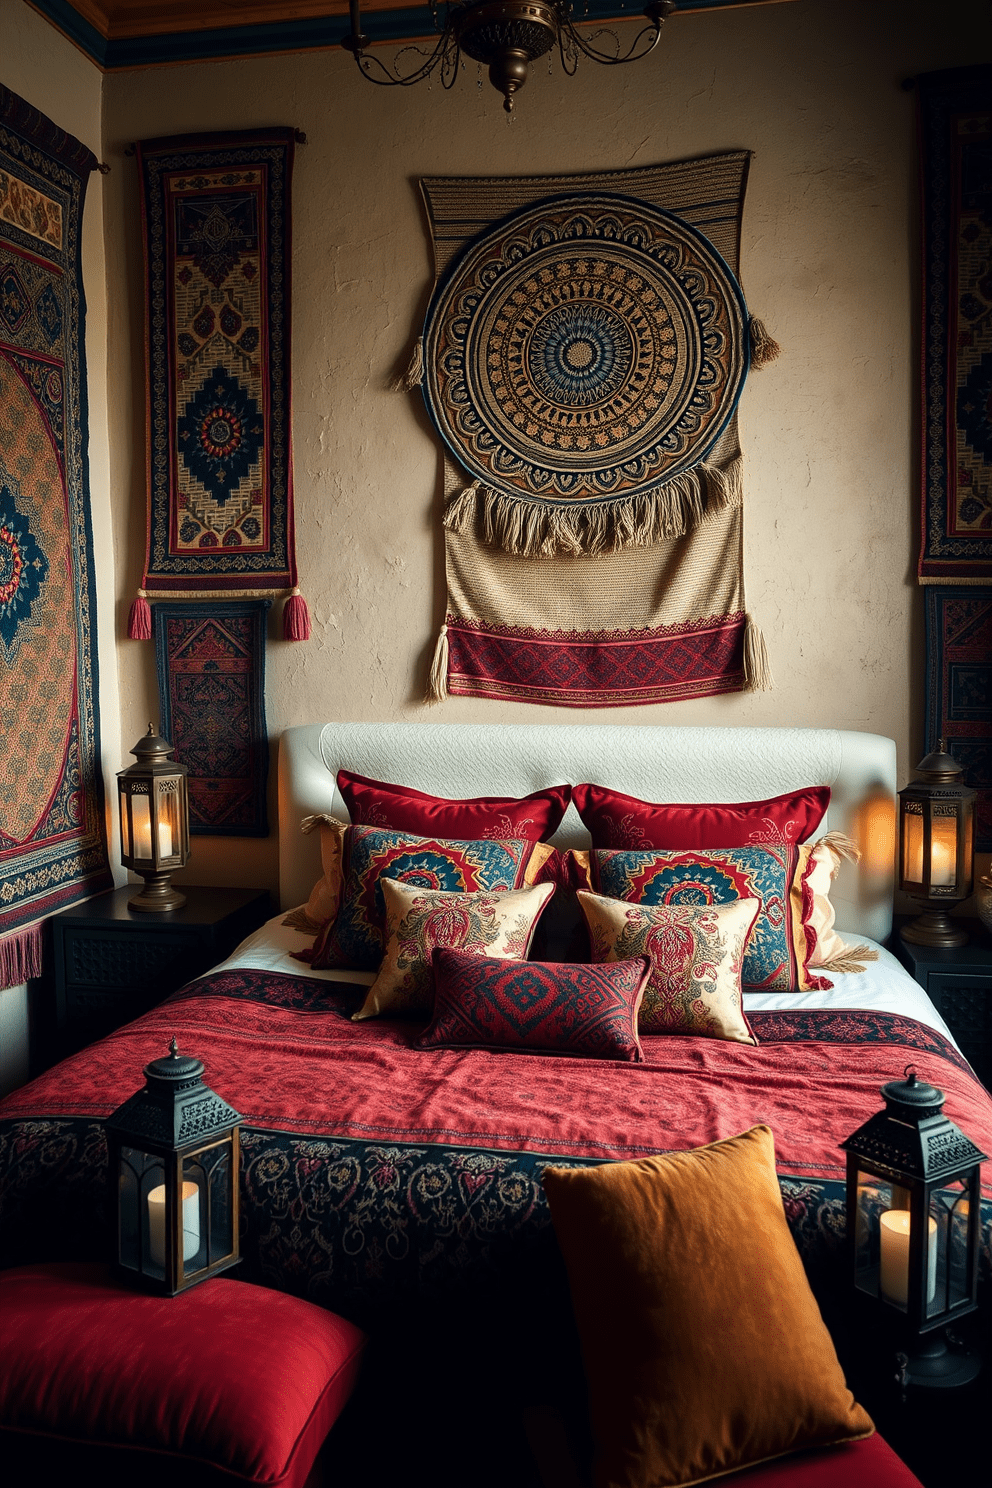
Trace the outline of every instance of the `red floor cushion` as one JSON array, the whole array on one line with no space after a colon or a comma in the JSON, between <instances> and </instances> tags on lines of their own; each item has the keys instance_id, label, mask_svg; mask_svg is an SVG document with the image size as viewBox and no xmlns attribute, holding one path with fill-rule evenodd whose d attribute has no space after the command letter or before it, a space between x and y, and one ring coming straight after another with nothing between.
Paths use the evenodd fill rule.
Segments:
<instances>
[{"instance_id":1,"label":"red floor cushion","mask_svg":"<svg viewBox=\"0 0 992 1488\"><path fill-rule=\"evenodd\" d=\"M351 1323L306 1301L226 1277L216 1277L172 1299L145 1295L119 1283L106 1266L86 1264L22 1266L0 1273L0 1461L19 1460L21 1473L88 1469L103 1474L103 1482L182 1483L184 1488L212 1484L263 1484L270 1488L302 1488L322 1444L352 1391L365 1336Z\"/></svg>"},{"instance_id":2,"label":"red floor cushion","mask_svg":"<svg viewBox=\"0 0 992 1488\"><path fill-rule=\"evenodd\" d=\"M723 1478L726 1488L922 1488L921 1482L877 1433L859 1441L792 1455Z\"/></svg>"}]
</instances>

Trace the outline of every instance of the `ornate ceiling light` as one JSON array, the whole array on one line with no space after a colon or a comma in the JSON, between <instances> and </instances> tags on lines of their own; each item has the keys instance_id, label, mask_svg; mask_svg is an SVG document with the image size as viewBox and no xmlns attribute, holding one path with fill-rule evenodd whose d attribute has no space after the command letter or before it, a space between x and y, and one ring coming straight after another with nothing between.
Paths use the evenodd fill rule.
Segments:
<instances>
[{"instance_id":1,"label":"ornate ceiling light","mask_svg":"<svg viewBox=\"0 0 992 1488\"><path fill-rule=\"evenodd\" d=\"M637 60L651 53L659 41L663 22L676 8L675 0L650 0L643 12L650 24L641 29L626 52L621 53L619 39L611 32L598 32L587 42L576 28L571 0L446 0L443 9L443 24L436 0L430 5L440 34L431 52L409 45L398 52L391 68L365 53L371 40L361 32L360 0L350 0L351 32L340 44L351 51L365 79L382 86L415 84L437 72L443 88L451 88L456 80L462 53L489 69L490 82L504 97L503 110L512 115L514 94L526 81L529 63L551 52L557 46L564 72L574 75L581 54L600 64L617 65ZM605 51L591 44L602 35L613 37L614 48ZM403 72L401 61L412 53L422 60Z\"/></svg>"}]
</instances>

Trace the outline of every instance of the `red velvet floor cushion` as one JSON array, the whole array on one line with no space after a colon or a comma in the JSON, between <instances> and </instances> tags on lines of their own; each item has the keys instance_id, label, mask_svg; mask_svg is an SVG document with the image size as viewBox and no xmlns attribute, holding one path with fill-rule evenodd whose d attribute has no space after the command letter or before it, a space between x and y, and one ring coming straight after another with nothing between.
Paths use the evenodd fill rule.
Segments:
<instances>
[{"instance_id":1,"label":"red velvet floor cushion","mask_svg":"<svg viewBox=\"0 0 992 1488\"><path fill-rule=\"evenodd\" d=\"M23 1470L45 1471L62 1464L100 1470L104 1481L181 1482L184 1488L222 1482L302 1488L323 1441L353 1389L365 1336L353 1324L306 1301L225 1277L216 1277L172 1299L147 1296L120 1285L103 1265L65 1264L19 1267L0 1273L0 1462L18 1458Z\"/></svg>"},{"instance_id":2,"label":"red velvet floor cushion","mask_svg":"<svg viewBox=\"0 0 992 1488\"><path fill-rule=\"evenodd\" d=\"M827 1448L794 1454L725 1477L720 1482L728 1488L922 1488L921 1482L877 1433L868 1438Z\"/></svg>"}]
</instances>

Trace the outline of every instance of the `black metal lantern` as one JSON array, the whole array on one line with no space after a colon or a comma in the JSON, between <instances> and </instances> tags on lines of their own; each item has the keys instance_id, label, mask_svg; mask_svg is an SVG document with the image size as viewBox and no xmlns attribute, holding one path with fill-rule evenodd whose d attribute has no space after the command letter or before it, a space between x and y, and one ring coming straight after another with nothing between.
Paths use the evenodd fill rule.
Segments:
<instances>
[{"instance_id":1,"label":"black metal lantern","mask_svg":"<svg viewBox=\"0 0 992 1488\"><path fill-rule=\"evenodd\" d=\"M925 904L926 912L901 929L902 938L914 944L950 947L967 944L968 934L950 921L947 910L971 895L973 883L973 839L976 792L963 784L963 770L946 750L944 740L939 740L937 750L927 755L917 767L917 777L899 793L900 849L899 888Z\"/></svg>"},{"instance_id":2,"label":"black metal lantern","mask_svg":"<svg viewBox=\"0 0 992 1488\"><path fill-rule=\"evenodd\" d=\"M189 856L189 820L186 766L171 760L173 747L155 732L150 722L147 734L132 750L138 762L117 775L118 783L122 864L145 879L144 888L127 902L132 909L157 912L179 908L186 902L184 895L169 884L171 874L185 865Z\"/></svg>"},{"instance_id":3,"label":"black metal lantern","mask_svg":"<svg viewBox=\"0 0 992 1488\"><path fill-rule=\"evenodd\" d=\"M906 1356L905 1376L908 1383L947 1386L964 1383L976 1376L981 1362L975 1355L949 1351L944 1333L947 1325L976 1309L980 1228L980 1163L986 1156L943 1112L943 1092L923 1082L909 1066L904 1079L881 1087L887 1106L840 1145L847 1151L847 1234L855 1291L876 1301L898 1326Z\"/></svg>"},{"instance_id":4,"label":"black metal lantern","mask_svg":"<svg viewBox=\"0 0 992 1488\"><path fill-rule=\"evenodd\" d=\"M146 1085L113 1113L106 1125L111 1189L116 1191L116 1259L119 1270L154 1291L173 1296L239 1262L239 1114L203 1083L204 1065L197 1058L180 1054L174 1037L168 1055L145 1066Z\"/></svg>"}]
</instances>

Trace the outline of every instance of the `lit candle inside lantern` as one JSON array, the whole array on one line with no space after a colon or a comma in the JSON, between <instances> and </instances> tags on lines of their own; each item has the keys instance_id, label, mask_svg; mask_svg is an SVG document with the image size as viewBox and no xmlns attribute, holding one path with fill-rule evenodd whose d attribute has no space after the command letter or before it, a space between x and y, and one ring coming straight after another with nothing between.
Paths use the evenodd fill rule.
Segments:
<instances>
[{"instance_id":1,"label":"lit candle inside lantern","mask_svg":"<svg viewBox=\"0 0 992 1488\"><path fill-rule=\"evenodd\" d=\"M932 825L931 852L931 885L953 886L956 879L957 826L955 817L934 818Z\"/></svg>"},{"instance_id":2,"label":"lit candle inside lantern","mask_svg":"<svg viewBox=\"0 0 992 1488\"><path fill-rule=\"evenodd\" d=\"M909 1260L911 1217L909 1210L888 1210L880 1216L880 1289L885 1300L905 1309L908 1303ZM927 1275L927 1303L932 1302L936 1293L937 1229L935 1219L928 1218L929 1236Z\"/></svg>"},{"instance_id":3,"label":"lit candle inside lantern","mask_svg":"<svg viewBox=\"0 0 992 1488\"><path fill-rule=\"evenodd\" d=\"M152 833L150 819L146 818L135 821L135 856L144 860L152 860ZM160 820L158 829L159 845L159 858L167 858L173 856L173 837L170 822Z\"/></svg>"},{"instance_id":4,"label":"lit candle inside lantern","mask_svg":"<svg viewBox=\"0 0 992 1488\"><path fill-rule=\"evenodd\" d=\"M165 1269L165 1186L161 1185L149 1191L147 1200L149 1224L150 1252L152 1262ZM183 1262L188 1262L196 1256L200 1246L199 1207L199 1189L197 1184L188 1181L183 1183Z\"/></svg>"}]
</instances>

